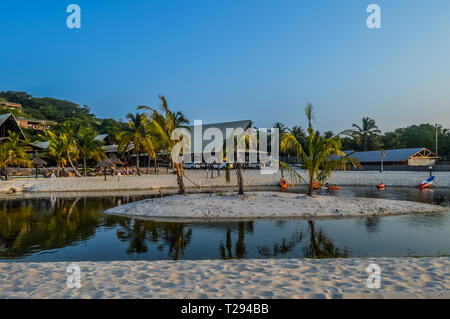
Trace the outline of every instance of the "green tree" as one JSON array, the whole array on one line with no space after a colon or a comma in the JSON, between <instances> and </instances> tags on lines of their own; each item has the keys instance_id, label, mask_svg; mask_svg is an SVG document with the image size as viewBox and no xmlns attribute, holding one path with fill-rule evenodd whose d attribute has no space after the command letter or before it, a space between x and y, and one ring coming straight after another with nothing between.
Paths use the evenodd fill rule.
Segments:
<instances>
[{"instance_id":1,"label":"green tree","mask_svg":"<svg viewBox=\"0 0 450 319\"><path fill-rule=\"evenodd\" d=\"M151 122L153 126L153 130L160 140L160 145L171 154L173 147L180 141L172 139L172 134L177 128L189 123L181 112L173 113L168 107L167 102L164 96L160 95L159 97L161 101L160 109L159 111L155 108L144 106L140 106L139 109L147 110L151 112ZM179 187L179 194L185 194L185 187L183 178L184 176L184 169L182 164L177 161L173 164L177 173L177 183ZM174 162L173 157L171 162Z\"/></svg>"},{"instance_id":2,"label":"green tree","mask_svg":"<svg viewBox=\"0 0 450 319\"><path fill-rule=\"evenodd\" d=\"M26 153L31 151L30 147L26 146L27 142L21 140L19 134L9 131L9 137L5 140L0 143L0 165L1 169L5 171L5 180L8 181L8 167L12 165L23 166L31 167L30 154Z\"/></svg>"},{"instance_id":3,"label":"green tree","mask_svg":"<svg viewBox=\"0 0 450 319\"><path fill-rule=\"evenodd\" d=\"M152 149L150 143L149 145L150 140L147 135L148 133L148 127L146 123L145 115L137 113L134 115L130 113L127 116L129 121L127 130L119 134L120 138L120 142L117 150L121 153L125 152L132 143L134 147L133 151L136 156L137 175L141 176L140 167L140 154L143 152L152 153Z\"/></svg>"},{"instance_id":4,"label":"green tree","mask_svg":"<svg viewBox=\"0 0 450 319\"><path fill-rule=\"evenodd\" d=\"M318 131L314 131L312 124L313 113L312 105L308 104L305 108L305 112L308 120L308 152L305 151L300 143L292 133L286 133L282 135L280 149L286 151L291 150L295 151L296 155L302 163L303 168L307 170L308 174L308 182L309 189L308 194L312 197L314 190L315 183L322 184L331 177L332 173L338 169L346 169L348 165L358 166L359 164L356 160L346 156L341 150L342 147L340 138L338 136L329 138L325 138L320 135ZM292 167L285 163L280 162L282 170L287 170L297 179L305 181L301 175Z\"/></svg>"},{"instance_id":5,"label":"green tree","mask_svg":"<svg viewBox=\"0 0 450 319\"><path fill-rule=\"evenodd\" d=\"M87 177L87 160L92 159L96 161L101 161L101 159L105 157L105 153L102 147L103 142L95 140L97 133L91 128L87 127L79 130L75 138L75 141L83 161L83 175Z\"/></svg>"},{"instance_id":6,"label":"green tree","mask_svg":"<svg viewBox=\"0 0 450 319\"><path fill-rule=\"evenodd\" d=\"M376 124L375 120L368 117L362 117L362 126L355 124L351 126L355 129L343 131L343 133L348 135L354 138L357 144L361 144L363 150L366 151L369 144L373 148L377 147L379 143L379 138L382 132L378 128Z\"/></svg>"}]
</instances>

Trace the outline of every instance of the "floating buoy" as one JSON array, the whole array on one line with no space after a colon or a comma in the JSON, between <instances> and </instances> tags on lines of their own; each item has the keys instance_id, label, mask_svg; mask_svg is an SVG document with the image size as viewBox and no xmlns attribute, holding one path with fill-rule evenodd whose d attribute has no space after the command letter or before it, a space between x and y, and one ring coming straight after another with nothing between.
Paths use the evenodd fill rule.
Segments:
<instances>
[{"instance_id":1,"label":"floating buoy","mask_svg":"<svg viewBox=\"0 0 450 319\"><path fill-rule=\"evenodd\" d=\"M383 189L387 186L383 183L379 183L377 186L378 189Z\"/></svg>"}]
</instances>

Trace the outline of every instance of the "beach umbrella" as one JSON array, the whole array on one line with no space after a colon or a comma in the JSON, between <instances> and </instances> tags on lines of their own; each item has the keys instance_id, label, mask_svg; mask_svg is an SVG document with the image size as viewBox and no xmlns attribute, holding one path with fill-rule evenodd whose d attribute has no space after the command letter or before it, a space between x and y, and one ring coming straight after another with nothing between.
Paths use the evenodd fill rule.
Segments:
<instances>
[{"instance_id":1,"label":"beach umbrella","mask_svg":"<svg viewBox=\"0 0 450 319\"><path fill-rule=\"evenodd\" d=\"M32 162L35 166L36 180L38 177L38 166L44 166L48 164L42 159L38 157L35 157L32 161Z\"/></svg>"},{"instance_id":2,"label":"beach umbrella","mask_svg":"<svg viewBox=\"0 0 450 319\"><path fill-rule=\"evenodd\" d=\"M106 180L106 175L107 177L106 170L109 167L115 167L115 165L109 158L105 157L105 158L95 166L98 168L104 168L104 173L105 171L104 177L105 175L105 182Z\"/></svg>"}]
</instances>

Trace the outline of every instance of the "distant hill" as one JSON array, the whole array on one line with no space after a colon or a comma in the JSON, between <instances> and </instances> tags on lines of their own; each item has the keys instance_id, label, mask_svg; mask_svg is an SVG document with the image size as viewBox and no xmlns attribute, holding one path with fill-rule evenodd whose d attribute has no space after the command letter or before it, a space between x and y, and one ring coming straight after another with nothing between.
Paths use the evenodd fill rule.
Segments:
<instances>
[{"instance_id":1,"label":"distant hill","mask_svg":"<svg viewBox=\"0 0 450 319\"><path fill-rule=\"evenodd\" d=\"M18 115L16 110L0 110L0 113L10 112L18 116L22 116L37 119L53 121L61 124L66 121L80 119L87 125L92 126L97 132L102 134L107 133L113 135L119 131L127 128L127 124L110 118L106 119L101 119L92 114L88 106L81 106L72 102L49 97L41 97L43 98L34 97L30 94L25 92L9 91L0 91L0 100L22 104L22 111ZM31 131L27 134L32 135L36 133Z\"/></svg>"},{"instance_id":2,"label":"distant hill","mask_svg":"<svg viewBox=\"0 0 450 319\"><path fill-rule=\"evenodd\" d=\"M87 117L93 119L96 117L92 114L87 106L81 107L75 103L65 100L61 100L49 97L37 98L25 92L7 91L0 91L0 98L10 102L22 104L22 109L24 114L32 118L38 119L55 121L61 123L68 119L81 118L85 119Z\"/></svg>"}]
</instances>

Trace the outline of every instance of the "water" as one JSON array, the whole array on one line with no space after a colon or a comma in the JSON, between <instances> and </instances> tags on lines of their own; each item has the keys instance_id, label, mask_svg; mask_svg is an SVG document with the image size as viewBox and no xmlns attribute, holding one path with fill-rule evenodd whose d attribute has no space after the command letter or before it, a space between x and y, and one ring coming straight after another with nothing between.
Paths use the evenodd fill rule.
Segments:
<instances>
[{"instance_id":1,"label":"water","mask_svg":"<svg viewBox=\"0 0 450 319\"><path fill-rule=\"evenodd\" d=\"M265 220L222 222L170 223L104 215L103 211L116 205L151 197L158 193L141 191L132 196L120 192L99 194L95 197L75 193L68 195L9 195L0 197L0 261L86 261L189 259L281 258L370 257L425 256L450 255L450 212L431 214L363 218L307 220ZM319 191L330 196L353 196L411 200L450 206L450 189L420 190L413 188L389 188L381 192L371 187L346 187L338 191ZM293 192L304 192L303 188L293 188Z\"/></svg>"}]
</instances>

